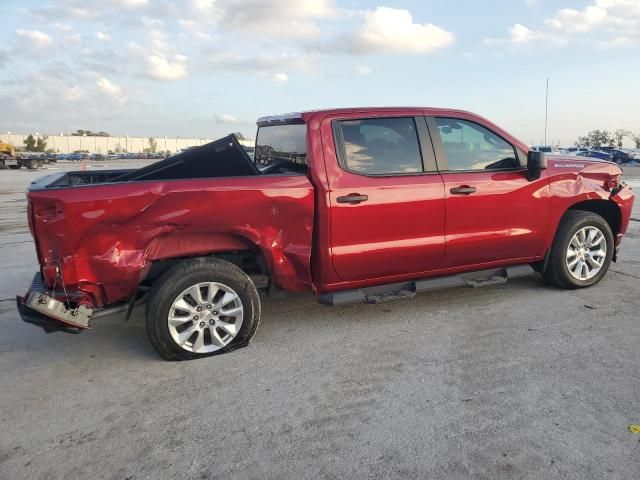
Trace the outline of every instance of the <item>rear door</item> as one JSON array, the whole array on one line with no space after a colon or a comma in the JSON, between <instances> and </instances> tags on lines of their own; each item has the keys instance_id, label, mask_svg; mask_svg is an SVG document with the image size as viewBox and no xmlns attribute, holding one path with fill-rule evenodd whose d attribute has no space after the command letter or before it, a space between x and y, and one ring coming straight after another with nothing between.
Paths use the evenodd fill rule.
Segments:
<instances>
[{"instance_id":1,"label":"rear door","mask_svg":"<svg viewBox=\"0 0 640 480\"><path fill-rule=\"evenodd\" d=\"M327 164L328 181L330 186L330 231L332 260L337 275L343 281L368 281L373 279L416 274L438 268L444 255L445 196L442 178L437 172L433 149L423 117L390 117L337 119L322 128L332 128L338 163Z\"/></svg>"},{"instance_id":2,"label":"rear door","mask_svg":"<svg viewBox=\"0 0 640 480\"><path fill-rule=\"evenodd\" d=\"M443 180L446 199L446 253L441 266L446 267L472 266L477 264L518 260L526 261L542 255L549 209L548 180L544 178L533 182L528 181L525 168L526 155L496 133L473 121L456 118L430 117L427 119Z\"/></svg>"}]
</instances>

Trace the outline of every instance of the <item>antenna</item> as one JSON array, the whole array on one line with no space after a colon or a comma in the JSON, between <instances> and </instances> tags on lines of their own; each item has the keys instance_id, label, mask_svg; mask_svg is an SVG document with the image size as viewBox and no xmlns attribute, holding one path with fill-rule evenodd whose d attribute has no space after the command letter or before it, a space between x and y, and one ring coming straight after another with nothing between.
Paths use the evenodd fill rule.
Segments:
<instances>
[{"instance_id":1,"label":"antenna","mask_svg":"<svg viewBox=\"0 0 640 480\"><path fill-rule=\"evenodd\" d=\"M545 117L544 138L544 146L547 146L547 139L548 117L548 110L549 88L549 79L547 76L546 83L546 88L545 109Z\"/></svg>"}]
</instances>

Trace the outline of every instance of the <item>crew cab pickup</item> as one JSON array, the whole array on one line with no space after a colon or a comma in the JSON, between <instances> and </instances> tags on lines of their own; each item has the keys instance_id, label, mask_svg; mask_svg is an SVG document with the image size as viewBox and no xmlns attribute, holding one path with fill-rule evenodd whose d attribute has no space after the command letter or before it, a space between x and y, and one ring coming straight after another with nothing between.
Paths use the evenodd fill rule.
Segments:
<instances>
[{"instance_id":1,"label":"crew cab pickup","mask_svg":"<svg viewBox=\"0 0 640 480\"><path fill-rule=\"evenodd\" d=\"M26 296L16 298L22 319L51 331L81 332L106 313L129 312L137 303L146 302L146 327L151 342L163 359L188 359L226 352L248 344L262 316L259 290L310 291L327 306L353 302L375 303L438 288L489 285L537 272L552 284L568 289L592 286L602 279L614 259L628 224L635 195L621 180L621 169L614 163L592 159L547 155L537 152L486 119L464 111L428 108L352 108L296 113L259 119L254 159L249 158L233 135L140 169L59 173L35 181L27 191L29 226L35 241L40 268Z\"/></svg>"}]
</instances>

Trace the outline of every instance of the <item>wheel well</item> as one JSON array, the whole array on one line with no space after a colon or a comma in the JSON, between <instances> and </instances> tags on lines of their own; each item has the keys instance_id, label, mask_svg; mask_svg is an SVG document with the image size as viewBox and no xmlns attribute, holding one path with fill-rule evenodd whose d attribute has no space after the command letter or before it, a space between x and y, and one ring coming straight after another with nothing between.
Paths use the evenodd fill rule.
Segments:
<instances>
[{"instance_id":1,"label":"wheel well","mask_svg":"<svg viewBox=\"0 0 640 480\"><path fill-rule=\"evenodd\" d=\"M615 202L607 200L588 200L572 205L568 210L579 210L593 212L603 217L609 225L613 233L614 237L620 232L622 217L619 206Z\"/></svg>"},{"instance_id":2,"label":"wheel well","mask_svg":"<svg viewBox=\"0 0 640 480\"><path fill-rule=\"evenodd\" d=\"M267 264L261 252L257 250L242 250L244 251L223 252L212 254L207 256L222 259L234 264L250 276L263 275L269 276ZM169 269L175 265L185 260L196 257L188 256L186 257L180 257L162 260L153 261L144 279L140 284L149 286Z\"/></svg>"}]
</instances>

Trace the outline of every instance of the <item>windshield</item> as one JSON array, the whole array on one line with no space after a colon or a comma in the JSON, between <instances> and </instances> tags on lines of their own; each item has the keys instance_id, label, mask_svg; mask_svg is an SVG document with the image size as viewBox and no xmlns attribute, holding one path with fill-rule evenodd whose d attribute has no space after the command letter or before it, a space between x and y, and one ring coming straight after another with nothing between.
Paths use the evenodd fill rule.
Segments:
<instances>
[{"instance_id":1,"label":"windshield","mask_svg":"<svg viewBox=\"0 0 640 480\"><path fill-rule=\"evenodd\" d=\"M278 163L285 163L291 166L301 167L306 170L307 162L306 139L306 124L288 124L286 125L280 125L261 127L258 130L255 151L255 163L263 166Z\"/></svg>"}]
</instances>

